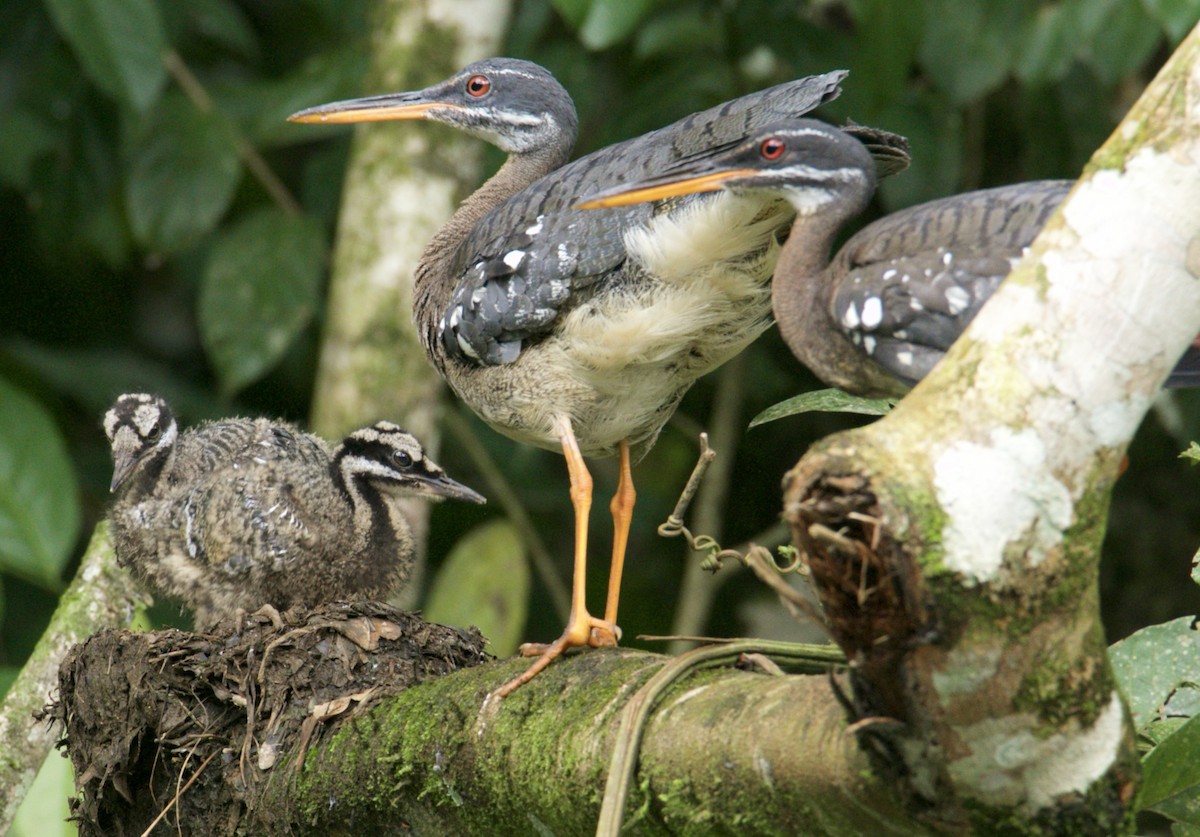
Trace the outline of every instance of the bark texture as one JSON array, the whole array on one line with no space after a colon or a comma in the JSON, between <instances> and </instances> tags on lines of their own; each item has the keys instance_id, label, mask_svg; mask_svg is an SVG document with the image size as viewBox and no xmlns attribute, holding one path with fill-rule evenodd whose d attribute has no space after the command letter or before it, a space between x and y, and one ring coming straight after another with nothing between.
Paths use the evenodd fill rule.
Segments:
<instances>
[{"instance_id":1,"label":"bark texture","mask_svg":"<svg viewBox=\"0 0 1200 837\"><path fill-rule=\"evenodd\" d=\"M57 686L59 666L71 648L94 632L106 628L128 626L138 611L148 605L148 598L137 587L128 573L118 567L107 536L107 523L101 523L93 535L74 579L62 597L49 625L0 706L0 832L6 832L39 768L63 731L48 721L40 720L42 711Z\"/></svg>"},{"instance_id":2,"label":"bark texture","mask_svg":"<svg viewBox=\"0 0 1200 837\"><path fill-rule=\"evenodd\" d=\"M1171 368L1200 326L1200 41L1194 31L1092 162L1062 209L941 365L886 418L869 427L830 438L805 457L787 478L786 514L812 565L813 576L839 642L855 666L854 710L881 730L872 740L873 766L896 779L932 825L981 833L1111 834L1130 830L1139 769L1128 714L1108 665L1098 607L1097 570L1110 493L1124 449Z\"/></svg>"},{"instance_id":3,"label":"bark texture","mask_svg":"<svg viewBox=\"0 0 1200 837\"><path fill-rule=\"evenodd\" d=\"M443 126L399 122L365 126L356 133L347 175L333 259L328 308L312 409L312 429L328 438L339 438L352 429L382 418L398 422L417 437L435 460L440 440L438 417L442 383L420 346L411 318L413 270L426 243L479 181L482 143ZM452 74L465 64L498 52L512 5L505 0L386 0L378 4L372 48L372 71L361 94L422 88ZM423 556L429 513L428 504L413 500L404 505L418 543L418 554ZM421 560L408 590L419 590Z\"/></svg>"}]
</instances>

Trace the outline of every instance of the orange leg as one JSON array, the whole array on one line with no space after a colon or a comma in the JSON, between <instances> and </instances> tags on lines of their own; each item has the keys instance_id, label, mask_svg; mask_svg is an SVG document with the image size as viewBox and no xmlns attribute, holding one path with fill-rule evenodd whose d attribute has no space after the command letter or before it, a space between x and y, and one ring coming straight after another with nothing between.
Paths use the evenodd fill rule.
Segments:
<instances>
[{"instance_id":1,"label":"orange leg","mask_svg":"<svg viewBox=\"0 0 1200 837\"><path fill-rule=\"evenodd\" d=\"M559 422L560 437L570 477L571 497L575 512L575 547L571 610L568 623L562 635L550 644L523 644L520 649L523 656L539 656L526 671L497 690L496 694L503 698L530 680L569 648L589 646L596 647L616 645L617 629L612 623L595 618L588 613L585 602L588 519L592 495L592 479L587 469L569 422L564 419Z\"/></svg>"},{"instance_id":2,"label":"orange leg","mask_svg":"<svg viewBox=\"0 0 1200 837\"><path fill-rule=\"evenodd\" d=\"M625 556L636 496L632 478L628 440L622 440L619 449L620 456L619 477L617 488L610 505L610 509L614 523L614 534L613 549L605 614L604 620L615 627L617 620L618 603Z\"/></svg>"}]
</instances>

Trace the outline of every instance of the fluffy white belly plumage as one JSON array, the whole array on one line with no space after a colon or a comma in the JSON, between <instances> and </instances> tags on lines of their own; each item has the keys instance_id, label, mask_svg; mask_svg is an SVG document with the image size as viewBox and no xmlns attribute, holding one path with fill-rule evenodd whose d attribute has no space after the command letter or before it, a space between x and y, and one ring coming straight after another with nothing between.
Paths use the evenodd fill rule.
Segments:
<instances>
[{"instance_id":1,"label":"fluffy white belly plumage","mask_svg":"<svg viewBox=\"0 0 1200 837\"><path fill-rule=\"evenodd\" d=\"M649 225L626 234L626 246L634 265L567 314L556 332L508 366L478 368L475 373L492 379L489 389L500 396L472 406L499 432L526 443L552 449L560 448L554 419L562 414L569 418L584 455L601 456L612 453L623 438L642 451L649 447L691 384L741 351L770 325L770 276L779 253L778 232L790 223L792 211L785 203L723 193L655 217Z\"/></svg>"}]
</instances>

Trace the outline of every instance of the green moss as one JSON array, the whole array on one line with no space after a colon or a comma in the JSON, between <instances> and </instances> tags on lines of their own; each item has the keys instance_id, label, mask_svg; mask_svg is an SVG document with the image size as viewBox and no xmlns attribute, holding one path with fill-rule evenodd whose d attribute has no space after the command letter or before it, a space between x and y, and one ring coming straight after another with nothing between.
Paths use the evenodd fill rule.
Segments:
<instances>
[{"instance_id":1,"label":"green moss","mask_svg":"<svg viewBox=\"0 0 1200 837\"><path fill-rule=\"evenodd\" d=\"M1014 698L1014 710L1021 712L1027 712L1038 718L1040 722L1034 732L1046 736L1056 734L1064 724L1074 720L1086 726L1093 722L1107 701L1096 699L1102 694L1106 697L1112 693L1082 669L1093 660L1064 660L1057 654L1049 653L1024 678Z\"/></svg>"}]
</instances>

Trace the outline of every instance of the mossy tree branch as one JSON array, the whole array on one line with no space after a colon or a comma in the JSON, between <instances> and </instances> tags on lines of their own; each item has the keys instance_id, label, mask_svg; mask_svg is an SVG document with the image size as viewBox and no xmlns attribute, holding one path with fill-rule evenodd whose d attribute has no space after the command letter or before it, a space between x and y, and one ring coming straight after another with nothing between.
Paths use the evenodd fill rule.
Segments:
<instances>
[{"instance_id":1,"label":"mossy tree branch","mask_svg":"<svg viewBox=\"0 0 1200 837\"><path fill-rule=\"evenodd\" d=\"M97 527L85 552L75 578L64 593L50 622L0 706L0 831L5 834L42 762L63 732L48 722L40 723L33 719L44 708L58 684L59 667L69 649L93 633L104 628L127 627L139 610L149 603L127 572L118 567L108 539L106 522Z\"/></svg>"},{"instance_id":2,"label":"mossy tree branch","mask_svg":"<svg viewBox=\"0 0 1200 837\"><path fill-rule=\"evenodd\" d=\"M931 819L986 834L1012 827L1024 833L1114 834L1130 830L1139 769L1128 714L1108 665L1098 605L1097 571L1110 494L1124 450L1166 375L1200 328L1200 34L1199 29L1187 39L1091 163L1062 209L941 365L888 416L874 425L825 440L790 473L785 504L794 535L804 546L835 635L855 667L855 705L862 718L888 719L892 725L874 766L902 778L911 801L932 806Z\"/></svg>"},{"instance_id":3,"label":"mossy tree branch","mask_svg":"<svg viewBox=\"0 0 1200 837\"><path fill-rule=\"evenodd\" d=\"M411 689L347 723L307 757L304 770L292 783L274 782L264 802L268 809L291 811L300 833L320 834L408 827L421 834L588 834L594 831L622 708L667 658L640 652L619 650L580 655L554 666L505 701L486 701L488 692L517 673L526 661L481 666ZM881 784L868 778L865 761L824 676L767 676L726 669L695 674L678 683L660 702L641 745L638 782L625 814L637 834L740 833L915 834L921 826L904 815Z\"/></svg>"}]
</instances>

